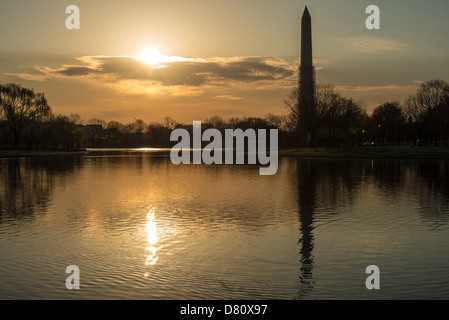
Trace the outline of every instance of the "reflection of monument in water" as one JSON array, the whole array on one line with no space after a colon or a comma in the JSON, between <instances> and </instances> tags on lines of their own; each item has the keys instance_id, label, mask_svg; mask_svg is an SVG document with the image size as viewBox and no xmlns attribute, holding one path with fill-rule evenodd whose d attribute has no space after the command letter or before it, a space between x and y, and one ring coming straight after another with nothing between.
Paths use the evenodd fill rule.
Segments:
<instances>
[{"instance_id":1,"label":"reflection of monument in water","mask_svg":"<svg viewBox=\"0 0 449 320\"><path fill-rule=\"evenodd\" d=\"M314 161L308 160L302 161L298 159L297 164L298 198L299 214L301 236L298 243L301 247L299 254L301 263L299 279L299 287L298 298L300 299L305 297L310 293L313 288L314 282L312 275L312 271L314 262L313 249L314 245L313 226L313 217L315 209L316 185L316 169Z\"/></svg>"},{"instance_id":2,"label":"reflection of monument in water","mask_svg":"<svg viewBox=\"0 0 449 320\"><path fill-rule=\"evenodd\" d=\"M307 122L313 121L314 117L313 115L314 111L315 97L315 69L313 64L312 51L312 36L311 17L306 5L301 22L301 58L299 70L299 104L298 106L301 116L298 120L298 126L305 142L307 141L305 128L308 128L312 124ZM310 132L312 136L310 138L313 144L315 138L311 132Z\"/></svg>"}]
</instances>

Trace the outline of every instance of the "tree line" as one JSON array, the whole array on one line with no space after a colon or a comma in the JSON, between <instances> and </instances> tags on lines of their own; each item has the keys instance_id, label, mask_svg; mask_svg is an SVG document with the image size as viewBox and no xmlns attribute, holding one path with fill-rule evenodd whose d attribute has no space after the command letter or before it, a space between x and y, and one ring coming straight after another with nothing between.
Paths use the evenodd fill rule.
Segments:
<instances>
[{"instance_id":1,"label":"tree line","mask_svg":"<svg viewBox=\"0 0 449 320\"><path fill-rule=\"evenodd\" d=\"M279 147L284 148L307 146L349 146L386 145L442 145L447 146L449 135L448 123L449 119L449 84L442 80L432 80L420 85L415 94L410 96L402 103L395 101L384 103L374 109L370 116L361 103L351 98L344 97L334 86L327 84L320 84L315 87L315 106L301 106L299 102L299 88L293 88L283 101L288 112L282 115L268 114L263 117L236 117L225 119L219 116L214 116L202 121L202 129L215 128L224 133L224 129L279 129ZM96 118L85 120L78 114L64 115L54 114L43 94L13 83L0 86L0 148L58 149L76 149L90 147L116 147L120 148L153 147L171 147L175 142L170 142L170 134L174 128L184 128L192 132L192 124L183 124L167 116L162 122L145 123L141 118L126 124L115 121L106 121Z\"/></svg>"},{"instance_id":2,"label":"tree line","mask_svg":"<svg viewBox=\"0 0 449 320\"><path fill-rule=\"evenodd\" d=\"M332 85L324 84L317 85L315 91L315 103L313 107L301 105L299 101L299 88L293 89L285 99L289 114L296 126L296 145L316 147L323 146L412 145L423 145L448 146L449 130L449 84L443 80L430 80L420 85L415 94L408 96L404 102L394 101L386 102L376 107L369 116L361 102L358 102L351 98L343 97Z\"/></svg>"}]
</instances>

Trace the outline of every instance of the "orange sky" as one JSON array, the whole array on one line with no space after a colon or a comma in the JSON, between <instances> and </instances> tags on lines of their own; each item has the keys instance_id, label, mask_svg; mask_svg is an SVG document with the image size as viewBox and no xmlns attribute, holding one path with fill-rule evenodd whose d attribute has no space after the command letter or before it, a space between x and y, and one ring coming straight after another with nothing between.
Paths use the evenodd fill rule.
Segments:
<instances>
[{"instance_id":1,"label":"orange sky","mask_svg":"<svg viewBox=\"0 0 449 320\"><path fill-rule=\"evenodd\" d=\"M361 101L370 110L381 103L392 100L402 101L416 90L419 83L432 79L449 79L448 61L449 53L445 33L449 26L445 14L449 8L447 1L437 0L430 5L418 0L402 0L381 4L381 30L367 30L365 26L365 9L372 1L348 0L338 2L329 0L299 1L248 0L243 2L214 0L120 1L74 1L81 11L81 30L66 30L66 4L53 0L34 2L18 0L0 3L0 83L15 82L45 94L54 112L65 114L77 113L87 120L94 117L125 122L140 118L146 122L159 121L168 116L182 122L205 119L216 114L223 117L262 116L268 113L282 114L287 111L283 103L284 96L296 85L300 40L300 18L306 3L312 16L313 40L317 82L331 83L345 95ZM140 56L148 47L157 47L162 55L155 64Z\"/></svg>"}]
</instances>

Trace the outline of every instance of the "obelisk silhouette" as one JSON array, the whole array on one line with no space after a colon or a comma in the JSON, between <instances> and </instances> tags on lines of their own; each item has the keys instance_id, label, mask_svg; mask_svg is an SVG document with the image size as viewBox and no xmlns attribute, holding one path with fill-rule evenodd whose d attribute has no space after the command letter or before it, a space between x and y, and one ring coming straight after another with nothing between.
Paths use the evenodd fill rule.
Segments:
<instances>
[{"instance_id":1,"label":"obelisk silhouette","mask_svg":"<svg viewBox=\"0 0 449 320\"><path fill-rule=\"evenodd\" d=\"M312 50L312 36L311 17L306 5L302 18L301 25L301 58L299 70L299 106L300 110L299 114L303 118L298 120L302 122L305 120L306 124L297 123L300 128L309 127L310 123L306 123L311 120L313 121L315 98L315 70L313 65ZM312 133L311 140L315 140Z\"/></svg>"}]
</instances>

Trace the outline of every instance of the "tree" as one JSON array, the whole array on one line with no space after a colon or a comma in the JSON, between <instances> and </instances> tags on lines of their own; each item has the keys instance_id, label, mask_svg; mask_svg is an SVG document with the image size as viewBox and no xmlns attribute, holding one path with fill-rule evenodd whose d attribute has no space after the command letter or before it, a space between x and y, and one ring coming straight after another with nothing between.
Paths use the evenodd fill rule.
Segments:
<instances>
[{"instance_id":1,"label":"tree","mask_svg":"<svg viewBox=\"0 0 449 320\"><path fill-rule=\"evenodd\" d=\"M328 104L322 105L326 108L323 109L323 127L328 131L327 136L328 144L332 146L336 145L341 142L345 145L348 143L354 143L355 142L354 138L357 138L357 133L361 125L365 112L359 104L351 98L342 97L340 94L335 91L331 91L330 93L332 97Z\"/></svg>"},{"instance_id":2,"label":"tree","mask_svg":"<svg viewBox=\"0 0 449 320\"><path fill-rule=\"evenodd\" d=\"M289 132L294 130L294 125L291 121L292 117L287 114L288 115L278 115L271 113L269 113L265 115L264 120L270 128L276 128L280 130L280 131Z\"/></svg>"},{"instance_id":3,"label":"tree","mask_svg":"<svg viewBox=\"0 0 449 320\"><path fill-rule=\"evenodd\" d=\"M319 129L320 121L319 116L316 111L317 102L311 109L310 106L304 106L300 104L300 88L296 87L290 91L285 100L284 98L284 103L290 111L291 116L295 119L296 127L296 132L299 138L300 136L303 143L307 144L308 140L311 146L316 146L316 136ZM320 86L318 84L317 88Z\"/></svg>"},{"instance_id":4,"label":"tree","mask_svg":"<svg viewBox=\"0 0 449 320\"><path fill-rule=\"evenodd\" d=\"M400 106L399 102L387 102L375 108L372 116L376 130L379 134L381 138L381 144L383 145L386 140L394 144L397 143L398 145L401 141L401 134L406 121L405 114Z\"/></svg>"},{"instance_id":5,"label":"tree","mask_svg":"<svg viewBox=\"0 0 449 320\"><path fill-rule=\"evenodd\" d=\"M124 140L124 133L123 135L124 129L124 125L121 123L117 121L111 121L107 123L105 131L108 142L114 144L115 146L120 145L121 141Z\"/></svg>"},{"instance_id":6,"label":"tree","mask_svg":"<svg viewBox=\"0 0 449 320\"><path fill-rule=\"evenodd\" d=\"M299 122L300 115L299 108L299 98L300 92L299 87L294 87L288 94L286 98L284 98L284 103L292 117L297 121L295 122Z\"/></svg>"},{"instance_id":7,"label":"tree","mask_svg":"<svg viewBox=\"0 0 449 320\"><path fill-rule=\"evenodd\" d=\"M171 130L175 129L178 123L177 122L177 121L169 117L165 117L164 120L163 124L164 126L165 127Z\"/></svg>"},{"instance_id":8,"label":"tree","mask_svg":"<svg viewBox=\"0 0 449 320\"><path fill-rule=\"evenodd\" d=\"M170 142L170 138L171 130L163 124L157 123L150 123L147 127L147 133L149 140L149 142L150 146L161 147L166 147L171 146L172 142Z\"/></svg>"},{"instance_id":9,"label":"tree","mask_svg":"<svg viewBox=\"0 0 449 320\"><path fill-rule=\"evenodd\" d=\"M426 117L428 129L430 135L435 141L435 145L438 146L438 140L444 140L444 146L447 147L448 146L449 132L449 86L444 88L443 95L440 100L438 105L434 108L429 110Z\"/></svg>"},{"instance_id":10,"label":"tree","mask_svg":"<svg viewBox=\"0 0 449 320\"><path fill-rule=\"evenodd\" d=\"M224 130L226 127L225 121L219 116L212 116L211 118L207 119L204 121L205 127L210 128L214 128L220 130Z\"/></svg>"},{"instance_id":11,"label":"tree","mask_svg":"<svg viewBox=\"0 0 449 320\"><path fill-rule=\"evenodd\" d=\"M47 101L42 93L35 93L33 89L22 88L19 84L10 83L5 85L0 85L0 109L8 127L12 132L14 140L14 145L17 149L22 133L26 127L36 121L41 122L47 119L51 114L51 109L47 103Z\"/></svg>"},{"instance_id":12,"label":"tree","mask_svg":"<svg viewBox=\"0 0 449 320\"><path fill-rule=\"evenodd\" d=\"M130 124L132 128L132 133L139 135L142 135L146 129L148 127L142 119L136 119L136 117L134 122Z\"/></svg>"},{"instance_id":13,"label":"tree","mask_svg":"<svg viewBox=\"0 0 449 320\"><path fill-rule=\"evenodd\" d=\"M299 104L299 88L294 88L284 101L290 112L291 117L295 118L300 127L296 134L308 133L311 145L316 146L322 140L327 140L329 145L335 145L341 140L345 145L354 133L355 127L359 124L364 111L361 107L360 104L349 98L342 97L340 93L331 84L319 84L316 86L315 99L315 105L313 110L303 110ZM306 137L303 142L306 142Z\"/></svg>"},{"instance_id":14,"label":"tree","mask_svg":"<svg viewBox=\"0 0 449 320\"><path fill-rule=\"evenodd\" d=\"M126 127L130 126L129 127L131 139L131 145L134 147L141 147L143 144L143 136L147 127L147 126L143 120L139 119L135 119L135 121L127 125Z\"/></svg>"},{"instance_id":15,"label":"tree","mask_svg":"<svg viewBox=\"0 0 449 320\"><path fill-rule=\"evenodd\" d=\"M84 119L82 119L82 117L78 114L70 114L69 118L71 122L75 124L76 125L83 125L84 123Z\"/></svg>"},{"instance_id":16,"label":"tree","mask_svg":"<svg viewBox=\"0 0 449 320\"><path fill-rule=\"evenodd\" d=\"M419 120L422 115L426 114L427 111L437 108L442 102L444 98L449 87L449 85L446 81L442 80L430 80L425 83L421 84L416 94L408 97L406 103L407 107L407 111L410 116L414 117L415 120Z\"/></svg>"},{"instance_id":17,"label":"tree","mask_svg":"<svg viewBox=\"0 0 449 320\"><path fill-rule=\"evenodd\" d=\"M78 129L73 121L67 116L61 115L57 115L50 121L51 138L50 140L56 150L61 145L66 149L74 148L76 144L78 148L82 138L82 133Z\"/></svg>"},{"instance_id":18,"label":"tree","mask_svg":"<svg viewBox=\"0 0 449 320\"><path fill-rule=\"evenodd\" d=\"M440 133L439 124L438 109L443 105L449 90L449 83L443 80L430 80L420 86L416 94L408 97L406 101L406 113L411 123L415 136L421 143L425 140L435 140L435 144L438 144L438 137Z\"/></svg>"}]
</instances>

